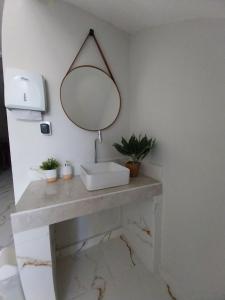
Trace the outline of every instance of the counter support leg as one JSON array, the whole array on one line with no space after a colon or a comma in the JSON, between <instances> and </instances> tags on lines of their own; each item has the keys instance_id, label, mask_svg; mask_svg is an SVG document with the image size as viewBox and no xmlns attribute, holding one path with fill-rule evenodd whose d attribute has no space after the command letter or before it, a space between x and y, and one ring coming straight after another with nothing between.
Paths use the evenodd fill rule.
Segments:
<instances>
[{"instance_id":1,"label":"counter support leg","mask_svg":"<svg viewBox=\"0 0 225 300\"><path fill-rule=\"evenodd\" d=\"M54 269L53 271L54 262L52 258L51 241L50 226L45 226L34 229L17 233L14 234L14 238L17 262L21 281L25 297L26 300L56 300L56 296L54 284Z\"/></svg>"}]
</instances>

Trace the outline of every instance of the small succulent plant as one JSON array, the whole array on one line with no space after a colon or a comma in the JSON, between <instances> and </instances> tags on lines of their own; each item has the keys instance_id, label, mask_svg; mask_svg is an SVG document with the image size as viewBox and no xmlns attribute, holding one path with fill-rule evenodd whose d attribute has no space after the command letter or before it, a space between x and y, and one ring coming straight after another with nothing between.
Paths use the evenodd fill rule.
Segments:
<instances>
[{"instance_id":1,"label":"small succulent plant","mask_svg":"<svg viewBox=\"0 0 225 300\"><path fill-rule=\"evenodd\" d=\"M44 170L52 170L57 169L60 165L60 164L56 159L52 158L48 158L45 162L44 160L40 166L41 169Z\"/></svg>"}]
</instances>

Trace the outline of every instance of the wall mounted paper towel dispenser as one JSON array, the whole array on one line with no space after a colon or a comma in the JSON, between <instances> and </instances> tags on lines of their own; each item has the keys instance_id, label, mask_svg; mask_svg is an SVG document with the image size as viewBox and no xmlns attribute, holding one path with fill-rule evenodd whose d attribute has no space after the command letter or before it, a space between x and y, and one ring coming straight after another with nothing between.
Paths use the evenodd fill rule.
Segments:
<instances>
[{"instance_id":1,"label":"wall mounted paper towel dispenser","mask_svg":"<svg viewBox=\"0 0 225 300\"><path fill-rule=\"evenodd\" d=\"M5 106L10 109L18 109L39 111L44 112L46 109L45 84L44 78L40 74L33 72L11 68L8 68L5 73Z\"/></svg>"}]
</instances>

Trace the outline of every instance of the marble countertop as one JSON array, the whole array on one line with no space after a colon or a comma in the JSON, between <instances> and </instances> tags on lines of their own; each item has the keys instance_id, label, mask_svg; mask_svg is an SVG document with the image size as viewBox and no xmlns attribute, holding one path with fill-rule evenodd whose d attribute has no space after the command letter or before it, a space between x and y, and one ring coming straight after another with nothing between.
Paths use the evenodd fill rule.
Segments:
<instances>
[{"instance_id":1,"label":"marble countertop","mask_svg":"<svg viewBox=\"0 0 225 300\"><path fill-rule=\"evenodd\" d=\"M158 181L150 177L140 176L136 178L131 178L130 183L127 185L94 191L87 191L79 176L77 176L70 180L66 181L61 179L53 183L49 184L43 180L30 183L16 206L15 213L11 214L12 226L14 233L52 224L97 212L103 210L127 204L132 201L139 201L151 198L162 193L162 184Z\"/></svg>"}]
</instances>

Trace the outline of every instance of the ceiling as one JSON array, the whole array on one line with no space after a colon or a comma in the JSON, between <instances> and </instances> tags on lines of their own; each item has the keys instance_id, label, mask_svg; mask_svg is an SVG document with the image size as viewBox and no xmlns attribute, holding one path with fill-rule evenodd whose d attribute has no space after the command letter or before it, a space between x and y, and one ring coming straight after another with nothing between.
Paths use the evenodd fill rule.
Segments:
<instances>
[{"instance_id":1,"label":"ceiling","mask_svg":"<svg viewBox=\"0 0 225 300\"><path fill-rule=\"evenodd\" d=\"M171 23L179 21L201 18L225 18L225 0L63 0L73 4L112 24L121 29L131 34L148 27Z\"/></svg>"}]
</instances>

